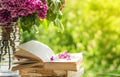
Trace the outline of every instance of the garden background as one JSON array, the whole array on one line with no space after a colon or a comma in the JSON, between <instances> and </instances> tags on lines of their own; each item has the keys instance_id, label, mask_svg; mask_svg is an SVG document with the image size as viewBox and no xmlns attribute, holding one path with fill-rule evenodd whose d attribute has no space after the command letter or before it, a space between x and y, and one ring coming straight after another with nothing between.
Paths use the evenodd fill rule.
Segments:
<instances>
[{"instance_id":1,"label":"garden background","mask_svg":"<svg viewBox=\"0 0 120 77\"><path fill-rule=\"evenodd\" d=\"M119 67L120 61L120 36L120 0L66 0L66 2L65 6L63 10L63 15L62 22L64 27L64 31L63 29L53 25L45 26L41 25L38 30L39 31L31 31L31 33L25 32L21 35L23 35L22 40L24 42L32 39L36 39L46 44L51 47L54 51L56 53L63 52L61 51L67 50L70 52L83 52L84 58L84 64L85 72L82 77L115 77L120 76L120 65ZM48 23L44 21L45 24L48 25Z\"/></svg>"}]
</instances>

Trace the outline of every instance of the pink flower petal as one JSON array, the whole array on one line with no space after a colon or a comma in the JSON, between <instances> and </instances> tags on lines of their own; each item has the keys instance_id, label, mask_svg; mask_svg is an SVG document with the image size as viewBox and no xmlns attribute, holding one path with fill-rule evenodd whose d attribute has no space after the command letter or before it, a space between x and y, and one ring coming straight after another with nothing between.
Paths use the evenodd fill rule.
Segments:
<instances>
[{"instance_id":1,"label":"pink flower petal","mask_svg":"<svg viewBox=\"0 0 120 77\"><path fill-rule=\"evenodd\" d=\"M54 59L53 55L50 59L50 61L53 61Z\"/></svg>"}]
</instances>

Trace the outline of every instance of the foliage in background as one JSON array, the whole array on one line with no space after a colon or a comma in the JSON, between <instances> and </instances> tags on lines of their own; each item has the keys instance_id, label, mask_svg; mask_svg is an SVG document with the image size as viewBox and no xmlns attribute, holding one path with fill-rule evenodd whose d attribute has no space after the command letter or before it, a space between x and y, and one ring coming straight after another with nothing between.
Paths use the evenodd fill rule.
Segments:
<instances>
[{"instance_id":1,"label":"foliage in background","mask_svg":"<svg viewBox=\"0 0 120 77\"><path fill-rule=\"evenodd\" d=\"M119 40L120 34L120 4L119 6L120 2L119 0L66 0L66 4L64 9L63 12L63 17L62 22L64 25L64 31L62 32L60 32L59 28L53 26L53 24L50 25L46 30L45 26L41 25L39 28L39 30L36 35L35 38L33 38L34 32L28 35L24 34L24 38L23 39L31 40L32 39L36 39L49 45L55 52L56 53L60 52L64 50L68 50L70 52L83 52L84 54L84 62L85 72L83 76L84 77L117 77L117 73L118 75L120 72L120 65L119 67L120 61L119 59L120 55L120 38ZM46 23L48 22L44 21L45 24L48 24Z\"/></svg>"}]
</instances>

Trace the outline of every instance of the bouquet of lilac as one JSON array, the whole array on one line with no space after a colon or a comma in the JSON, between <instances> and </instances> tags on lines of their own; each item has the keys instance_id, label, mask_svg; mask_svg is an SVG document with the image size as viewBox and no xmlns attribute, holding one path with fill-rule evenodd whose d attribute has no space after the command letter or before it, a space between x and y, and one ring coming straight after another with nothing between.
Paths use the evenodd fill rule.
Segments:
<instances>
[{"instance_id":1,"label":"bouquet of lilac","mask_svg":"<svg viewBox=\"0 0 120 77\"><path fill-rule=\"evenodd\" d=\"M46 16L46 15L48 8L47 4L45 0L1 0L0 3L0 9L1 7L0 12L0 22L4 23L8 23L13 21L15 17L16 18L23 16L28 16L30 14L36 13L38 17L43 18L47 17Z\"/></svg>"},{"instance_id":2,"label":"bouquet of lilac","mask_svg":"<svg viewBox=\"0 0 120 77\"><path fill-rule=\"evenodd\" d=\"M13 52L15 51L16 43L17 42L19 42L19 34L21 34L21 36L24 36L24 32L25 34L27 30L27 33L31 34L32 32L36 32L37 29L38 31L39 26L42 25L47 26L52 22L56 25L62 28L62 24L61 24L60 20L62 16L62 12L61 11L64 5L65 0L0 0L0 63L4 62L9 62L8 65L10 69L12 63L11 63L13 58L12 57ZM20 32L22 31L22 33L19 33L19 29L21 29ZM2 65L0 64L0 68L5 65ZM4 58L4 56L8 56L8 58ZM17 27L19 26L20 28ZM33 35L32 37L34 37ZM2 63L4 64L6 63Z\"/></svg>"},{"instance_id":3,"label":"bouquet of lilac","mask_svg":"<svg viewBox=\"0 0 120 77\"><path fill-rule=\"evenodd\" d=\"M58 24L59 22L60 16L62 15L61 12L61 8L64 2L63 0L0 0L0 23L8 23L15 22L17 21L23 30L27 30L29 31L31 27L36 25L38 26L40 25L40 21L43 21L40 19L46 19L47 21L51 21L55 23L56 25L60 25Z\"/></svg>"}]
</instances>

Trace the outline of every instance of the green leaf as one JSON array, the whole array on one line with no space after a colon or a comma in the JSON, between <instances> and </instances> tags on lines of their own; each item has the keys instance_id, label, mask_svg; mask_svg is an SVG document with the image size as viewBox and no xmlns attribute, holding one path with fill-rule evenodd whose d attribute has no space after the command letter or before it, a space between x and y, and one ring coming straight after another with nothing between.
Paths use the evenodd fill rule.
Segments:
<instances>
[{"instance_id":1,"label":"green leaf","mask_svg":"<svg viewBox=\"0 0 120 77\"><path fill-rule=\"evenodd\" d=\"M63 15L61 11L59 11L58 14L58 18L61 19L62 19Z\"/></svg>"},{"instance_id":2,"label":"green leaf","mask_svg":"<svg viewBox=\"0 0 120 77\"><path fill-rule=\"evenodd\" d=\"M34 28L32 27L36 27L40 25L40 19L34 14L30 15L29 15L25 17L21 17L19 20L19 24L21 27L24 33L24 31L32 32L30 31Z\"/></svg>"},{"instance_id":3,"label":"green leaf","mask_svg":"<svg viewBox=\"0 0 120 77\"><path fill-rule=\"evenodd\" d=\"M57 18L58 14L61 14L59 13L60 9L59 9L61 6L61 1L59 0L49 0L48 3L49 8L47 12L47 18L49 21L53 21Z\"/></svg>"},{"instance_id":4,"label":"green leaf","mask_svg":"<svg viewBox=\"0 0 120 77\"><path fill-rule=\"evenodd\" d=\"M60 31L61 32L65 31L64 30L63 24L61 23L59 19L56 19L54 22L55 25L58 26L58 27Z\"/></svg>"}]
</instances>

